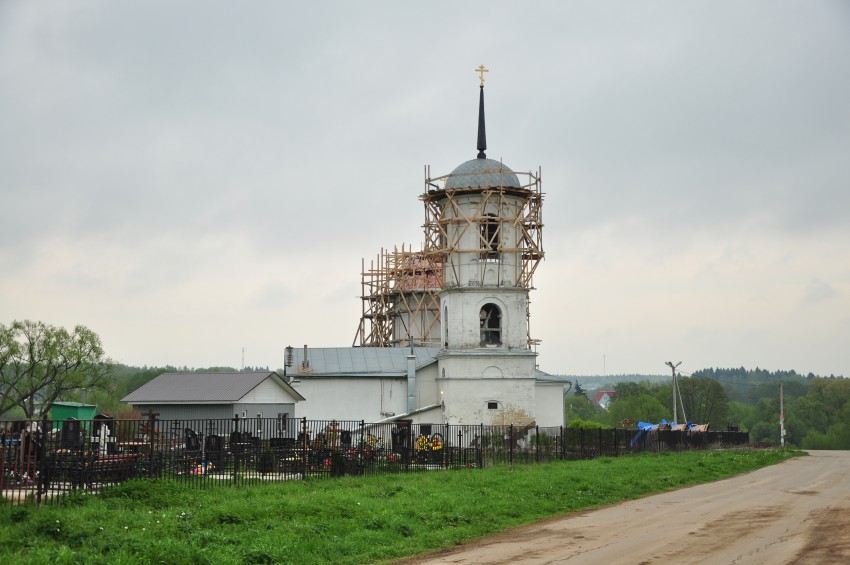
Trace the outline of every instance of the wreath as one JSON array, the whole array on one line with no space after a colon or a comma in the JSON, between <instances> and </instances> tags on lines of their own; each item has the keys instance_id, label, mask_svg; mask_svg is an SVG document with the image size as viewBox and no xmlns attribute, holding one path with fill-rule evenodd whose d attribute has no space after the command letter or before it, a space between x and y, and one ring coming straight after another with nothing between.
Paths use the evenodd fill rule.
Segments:
<instances>
[{"instance_id":1,"label":"wreath","mask_svg":"<svg viewBox=\"0 0 850 565\"><path fill-rule=\"evenodd\" d=\"M434 433L431 438L431 449L435 451L439 450L443 448L443 439L440 433Z\"/></svg>"},{"instance_id":2,"label":"wreath","mask_svg":"<svg viewBox=\"0 0 850 565\"><path fill-rule=\"evenodd\" d=\"M420 451L424 451L429 449L430 445L429 438L423 434L419 436L416 440L415 445L415 450Z\"/></svg>"},{"instance_id":3,"label":"wreath","mask_svg":"<svg viewBox=\"0 0 850 565\"><path fill-rule=\"evenodd\" d=\"M382 440L370 433L366 435L365 443L368 448L373 449L380 448L382 444Z\"/></svg>"}]
</instances>

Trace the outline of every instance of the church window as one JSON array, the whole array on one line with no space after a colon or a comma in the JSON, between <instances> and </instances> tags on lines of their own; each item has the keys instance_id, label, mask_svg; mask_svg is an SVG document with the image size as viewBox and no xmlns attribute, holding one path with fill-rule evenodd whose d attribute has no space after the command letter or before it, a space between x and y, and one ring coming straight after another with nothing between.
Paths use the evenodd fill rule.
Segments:
<instances>
[{"instance_id":1,"label":"church window","mask_svg":"<svg viewBox=\"0 0 850 565\"><path fill-rule=\"evenodd\" d=\"M482 346L491 345L501 345L501 310L494 304L488 303L481 308L479 316L480 326L480 342Z\"/></svg>"},{"instance_id":2,"label":"church window","mask_svg":"<svg viewBox=\"0 0 850 565\"><path fill-rule=\"evenodd\" d=\"M487 408L490 410L494 410L498 409L498 402L496 401L488 401L487 404Z\"/></svg>"},{"instance_id":3,"label":"church window","mask_svg":"<svg viewBox=\"0 0 850 565\"><path fill-rule=\"evenodd\" d=\"M500 244L499 221L497 216L492 213L485 214L480 223L481 251L481 258L497 258Z\"/></svg>"}]
</instances>

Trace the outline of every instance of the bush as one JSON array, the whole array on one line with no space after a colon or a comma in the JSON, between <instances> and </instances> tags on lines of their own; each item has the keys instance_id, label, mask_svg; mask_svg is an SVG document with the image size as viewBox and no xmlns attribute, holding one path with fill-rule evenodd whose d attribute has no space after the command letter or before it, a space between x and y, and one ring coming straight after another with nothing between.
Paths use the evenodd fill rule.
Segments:
<instances>
[{"instance_id":1,"label":"bush","mask_svg":"<svg viewBox=\"0 0 850 565\"><path fill-rule=\"evenodd\" d=\"M568 423L567 428L572 429L611 429L611 427L597 422L590 421L578 419L574 419Z\"/></svg>"}]
</instances>

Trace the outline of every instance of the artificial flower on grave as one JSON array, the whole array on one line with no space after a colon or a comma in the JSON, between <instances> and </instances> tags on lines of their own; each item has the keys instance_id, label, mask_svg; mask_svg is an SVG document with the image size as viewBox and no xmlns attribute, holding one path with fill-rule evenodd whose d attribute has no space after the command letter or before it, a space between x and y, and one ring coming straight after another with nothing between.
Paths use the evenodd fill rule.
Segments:
<instances>
[{"instance_id":1,"label":"artificial flower on grave","mask_svg":"<svg viewBox=\"0 0 850 565\"><path fill-rule=\"evenodd\" d=\"M415 450L420 451L428 450L430 447L430 443L428 437L423 434L419 436L416 440L415 445Z\"/></svg>"},{"instance_id":2,"label":"artificial flower on grave","mask_svg":"<svg viewBox=\"0 0 850 565\"><path fill-rule=\"evenodd\" d=\"M431 449L435 451L443 448L443 444L442 437L439 433L435 433L431 438Z\"/></svg>"}]
</instances>

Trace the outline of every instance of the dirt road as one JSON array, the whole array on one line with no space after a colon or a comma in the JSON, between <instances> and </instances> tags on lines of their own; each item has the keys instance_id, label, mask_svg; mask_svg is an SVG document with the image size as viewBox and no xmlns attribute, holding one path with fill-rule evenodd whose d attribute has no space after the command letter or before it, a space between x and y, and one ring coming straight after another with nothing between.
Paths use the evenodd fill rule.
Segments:
<instances>
[{"instance_id":1,"label":"dirt road","mask_svg":"<svg viewBox=\"0 0 850 565\"><path fill-rule=\"evenodd\" d=\"M421 565L452 564L627 564L632 565L697 563L706 564L850 564L850 451L812 451L808 457L800 457L738 477L658 495L597 510L578 513L518 529L406 563Z\"/></svg>"}]
</instances>

